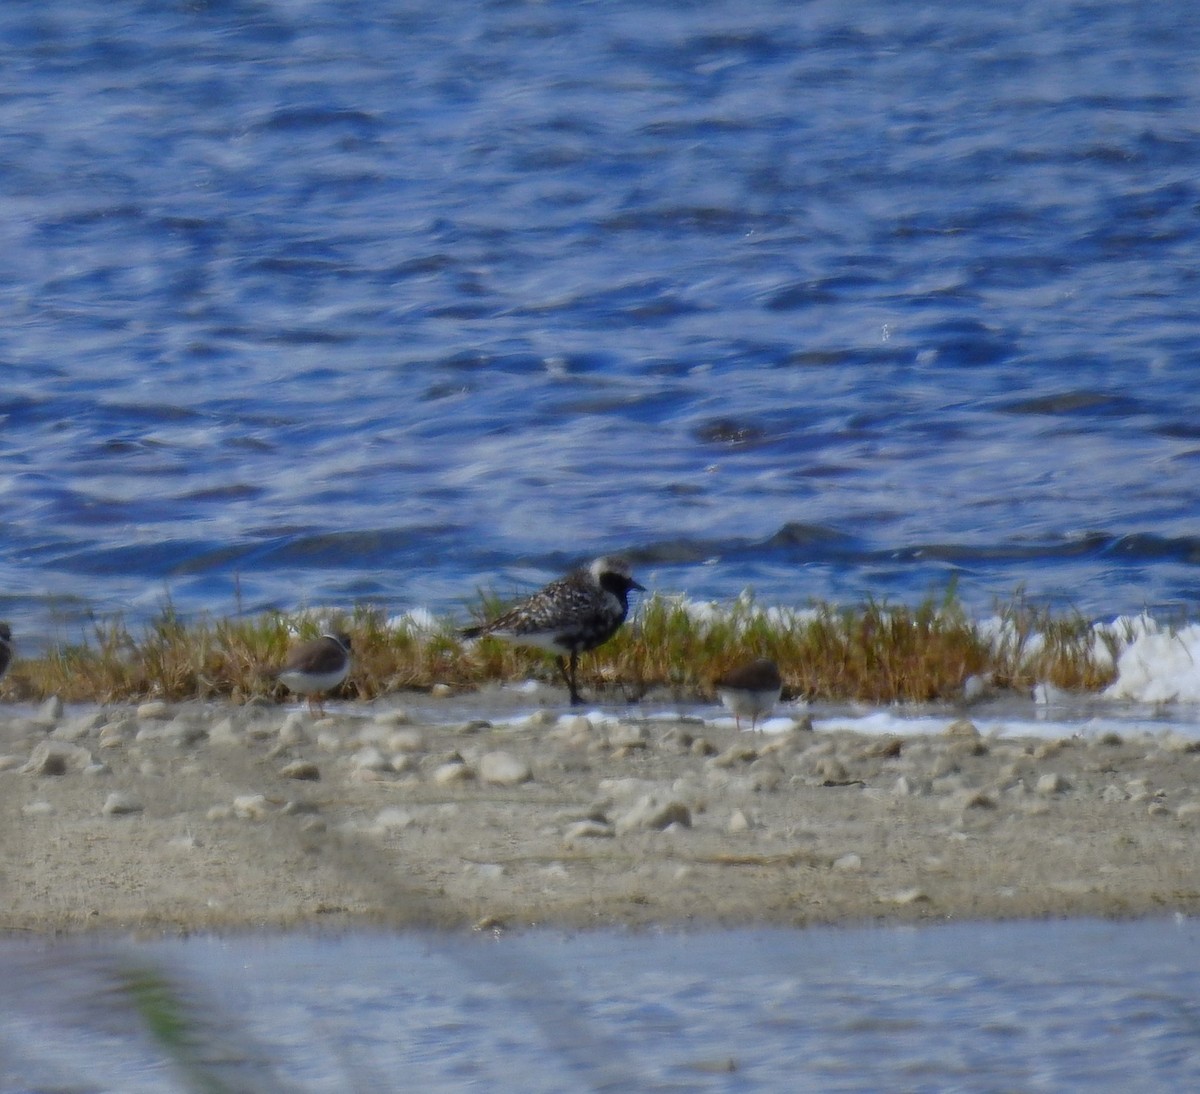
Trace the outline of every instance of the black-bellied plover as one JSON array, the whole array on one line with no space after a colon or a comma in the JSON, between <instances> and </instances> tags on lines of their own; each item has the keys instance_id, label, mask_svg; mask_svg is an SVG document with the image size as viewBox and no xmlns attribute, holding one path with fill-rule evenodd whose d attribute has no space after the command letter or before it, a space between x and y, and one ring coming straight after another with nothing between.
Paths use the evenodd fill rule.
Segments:
<instances>
[{"instance_id":1,"label":"black-bellied plover","mask_svg":"<svg viewBox=\"0 0 1200 1094\"><path fill-rule=\"evenodd\" d=\"M11 662L13 653L12 634L9 624L5 622L0 622L0 679L5 675Z\"/></svg>"},{"instance_id":2,"label":"black-bellied plover","mask_svg":"<svg viewBox=\"0 0 1200 1094\"><path fill-rule=\"evenodd\" d=\"M493 620L461 630L463 638L495 637L520 645L536 647L556 654L558 668L568 687L572 706L582 703L576 681L578 654L595 648L611 638L627 617L629 590L645 590L632 576L629 564L624 558L606 556L553 582Z\"/></svg>"},{"instance_id":3,"label":"black-bellied plover","mask_svg":"<svg viewBox=\"0 0 1200 1094\"><path fill-rule=\"evenodd\" d=\"M319 638L296 645L289 652L284 664L275 674L277 679L291 691L308 697L309 710L324 713L322 695L338 686L348 675L351 662L351 638L343 632L323 633Z\"/></svg>"},{"instance_id":4,"label":"black-bellied plover","mask_svg":"<svg viewBox=\"0 0 1200 1094\"><path fill-rule=\"evenodd\" d=\"M759 718L769 714L781 696L782 682L776 662L766 658L760 658L732 669L714 681L714 686L721 701L735 716L735 725L740 733L740 717L750 717L752 730L756 729Z\"/></svg>"}]
</instances>

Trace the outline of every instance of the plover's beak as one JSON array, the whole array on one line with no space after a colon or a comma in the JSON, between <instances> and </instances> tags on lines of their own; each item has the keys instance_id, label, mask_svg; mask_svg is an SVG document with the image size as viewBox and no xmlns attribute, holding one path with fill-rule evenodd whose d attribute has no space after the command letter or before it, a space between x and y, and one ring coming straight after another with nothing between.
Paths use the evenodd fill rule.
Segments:
<instances>
[{"instance_id":1,"label":"plover's beak","mask_svg":"<svg viewBox=\"0 0 1200 1094\"><path fill-rule=\"evenodd\" d=\"M634 590L641 591L647 591L645 587L635 580L630 577L630 588Z\"/></svg>"}]
</instances>

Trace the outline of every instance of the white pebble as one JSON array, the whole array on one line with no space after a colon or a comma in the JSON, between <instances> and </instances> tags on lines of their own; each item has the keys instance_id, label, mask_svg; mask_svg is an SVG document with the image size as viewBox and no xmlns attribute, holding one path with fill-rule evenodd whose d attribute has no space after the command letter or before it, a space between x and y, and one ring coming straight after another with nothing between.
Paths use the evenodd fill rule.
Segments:
<instances>
[{"instance_id":1,"label":"white pebble","mask_svg":"<svg viewBox=\"0 0 1200 1094\"><path fill-rule=\"evenodd\" d=\"M469 781L474 778L474 772L467 764L461 761L452 761L443 764L436 768L432 776L433 781L438 785L450 785Z\"/></svg>"},{"instance_id":2,"label":"white pebble","mask_svg":"<svg viewBox=\"0 0 1200 1094\"><path fill-rule=\"evenodd\" d=\"M483 754L479 764L480 778L484 783L501 786L514 786L531 780L533 776L529 764L508 752L502 751L493 751Z\"/></svg>"},{"instance_id":3,"label":"white pebble","mask_svg":"<svg viewBox=\"0 0 1200 1094\"><path fill-rule=\"evenodd\" d=\"M386 745L389 751L402 752L413 752L422 751L425 747L425 740L420 731L413 729L399 729L387 735L386 740Z\"/></svg>"},{"instance_id":4,"label":"white pebble","mask_svg":"<svg viewBox=\"0 0 1200 1094\"><path fill-rule=\"evenodd\" d=\"M652 794L642 798L625 815L618 819L616 826L618 832L624 832L636 828L664 830L673 825L691 827L691 815L688 806L674 799L663 800Z\"/></svg>"},{"instance_id":5,"label":"white pebble","mask_svg":"<svg viewBox=\"0 0 1200 1094\"><path fill-rule=\"evenodd\" d=\"M243 744L245 739L231 718L226 717L217 721L209 730L209 744L222 747Z\"/></svg>"},{"instance_id":6,"label":"white pebble","mask_svg":"<svg viewBox=\"0 0 1200 1094\"><path fill-rule=\"evenodd\" d=\"M613 826L607 823L589 819L576 822L570 825L564 833L564 840L569 843L584 839L611 838L616 834Z\"/></svg>"},{"instance_id":7,"label":"white pebble","mask_svg":"<svg viewBox=\"0 0 1200 1094\"><path fill-rule=\"evenodd\" d=\"M141 703L136 709L135 713L138 720L166 720L170 715L170 708L166 702L158 700Z\"/></svg>"},{"instance_id":8,"label":"white pebble","mask_svg":"<svg viewBox=\"0 0 1200 1094\"><path fill-rule=\"evenodd\" d=\"M280 743L287 746L294 746L307 744L310 738L304 719L293 713L288 716L280 728L278 735Z\"/></svg>"},{"instance_id":9,"label":"white pebble","mask_svg":"<svg viewBox=\"0 0 1200 1094\"><path fill-rule=\"evenodd\" d=\"M755 827L754 823L741 808L733 810L728 825L728 831L735 834L745 832Z\"/></svg>"},{"instance_id":10,"label":"white pebble","mask_svg":"<svg viewBox=\"0 0 1200 1094\"><path fill-rule=\"evenodd\" d=\"M375 827L381 829L404 829L410 827L414 822L413 815L406 810L394 806L381 809L375 819Z\"/></svg>"},{"instance_id":11,"label":"white pebble","mask_svg":"<svg viewBox=\"0 0 1200 1094\"><path fill-rule=\"evenodd\" d=\"M1035 787L1037 793L1044 796L1049 796L1067 791L1071 786L1070 782L1063 776L1057 773L1047 773L1040 776L1037 781Z\"/></svg>"},{"instance_id":12,"label":"white pebble","mask_svg":"<svg viewBox=\"0 0 1200 1094\"><path fill-rule=\"evenodd\" d=\"M237 796L232 804L234 814L240 818L258 820L267 816L270 811L270 806L264 795L260 794Z\"/></svg>"},{"instance_id":13,"label":"white pebble","mask_svg":"<svg viewBox=\"0 0 1200 1094\"><path fill-rule=\"evenodd\" d=\"M121 792L114 792L109 794L102 808L103 814L111 816L118 815L125 815L140 812L144 809L142 804L131 796Z\"/></svg>"}]
</instances>

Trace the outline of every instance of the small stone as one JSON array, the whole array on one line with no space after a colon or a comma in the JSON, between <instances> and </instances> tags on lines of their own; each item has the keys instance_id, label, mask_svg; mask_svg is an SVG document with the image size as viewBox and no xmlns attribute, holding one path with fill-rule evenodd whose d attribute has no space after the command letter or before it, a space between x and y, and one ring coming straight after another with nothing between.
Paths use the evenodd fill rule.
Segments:
<instances>
[{"instance_id":1,"label":"small stone","mask_svg":"<svg viewBox=\"0 0 1200 1094\"><path fill-rule=\"evenodd\" d=\"M402 708L394 708L376 713L374 720L375 724L387 727L406 725L410 723L412 719L408 711Z\"/></svg>"},{"instance_id":2,"label":"small stone","mask_svg":"<svg viewBox=\"0 0 1200 1094\"><path fill-rule=\"evenodd\" d=\"M958 719L948 725L944 731L944 736L955 738L976 739L980 738L980 732L973 722L967 719Z\"/></svg>"},{"instance_id":3,"label":"small stone","mask_svg":"<svg viewBox=\"0 0 1200 1094\"><path fill-rule=\"evenodd\" d=\"M831 782L842 782L848 778L848 772L844 764L834 757L830 756L818 760L813 766L812 770L814 775Z\"/></svg>"},{"instance_id":4,"label":"small stone","mask_svg":"<svg viewBox=\"0 0 1200 1094\"><path fill-rule=\"evenodd\" d=\"M929 902L930 898L924 891L918 888L910 888L896 892L886 899L891 903L902 906L915 904Z\"/></svg>"},{"instance_id":5,"label":"small stone","mask_svg":"<svg viewBox=\"0 0 1200 1094\"><path fill-rule=\"evenodd\" d=\"M949 791L939 805L941 809L948 812L975 810L988 810L996 808L997 804L996 799L986 791L961 785ZM933 789L937 789L936 782Z\"/></svg>"},{"instance_id":6,"label":"small stone","mask_svg":"<svg viewBox=\"0 0 1200 1094\"><path fill-rule=\"evenodd\" d=\"M188 716L181 715L163 724L151 724L139 726L134 739L139 741L154 740L161 740L181 748L188 746L207 737L208 731L206 727Z\"/></svg>"},{"instance_id":7,"label":"small stone","mask_svg":"<svg viewBox=\"0 0 1200 1094\"><path fill-rule=\"evenodd\" d=\"M439 765L434 771L432 777L435 784L445 786L463 783L472 780L475 776L474 772L465 762L461 761L452 761Z\"/></svg>"},{"instance_id":8,"label":"small stone","mask_svg":"<svg viewBox=\"0 0 1200 1094\"><path fill-rule=\"evenodd\" d=\"M893 793L897 796L912 796L919 793L919 787L915 781L911 779L906 775L900 775L893 786Z\"/></svg>"},{"instance_id":9,"label":"small stone","mask_svg":"<svg viewBox=\"0 0 1200 1094\"><path fill-rule=\"evenodd\" d=\"M18 769L26 762L24 758L19 755L0 755L0 772Z\"/></svg>"},{"instance_id":10,"label":"small stone","mask_svg":"<svg viewBox=\"0 0 1200 1094\"><path fill-rule=\"evenodd\" d=\"M304 745L310 743L310 735L304 718L293 711L285 719L279 730L278 735L280 744L291 747Z\"/></svg>"},{"instance_id":11,"label":"small stone","mask_svg":"<svg viewBox=\"0 0 1200 1094\"><path fill-rule=\"evenodd\" d=\"M108 764L101 762L95 762L82 769L82 774L86 776L104 776L113 774Z\"/></svg>"},{"instance_id":12,"label":"small stone","mask_svg":"<svg viewBox=\"0 0 1200 1094\"><path fill-rule=\"evenodd\" d=\"M48 739L39 743L32 751L29 759L20 769L22 773L33 774L40 776L63 776L71 769L81 771L94 762L92 755L88 750L78 746Z\"/></svg>"},{"instance_id":13,"label":"small stone","mask_svg":"<svg viewBox=\"0 0 1200 1094\"><path fill-rule=\"evenodd\" d=\"M531 780L533 776L529 763L505 751L493 751L484 754L479 763L479 777L484 783L500 786L515 786Z\"/></svg>"},{"instance_id":14,"label":"small stone","mask_svg":"<svg viewBox=\"0 0 1200 1094\"><path fill-rule=\"evenodd\" d=\"M244 737L231 718L226 717L219 720L210 727L208 740L211 745L222 747L244 744Z\"/></svg>"},{"instance_id":15,"label":"small stone","mask_svg":"<svg viewBox=\"0 0 1200 1094\"><path fill-rule=\"evenodd\" d=\"M144 808L141 803L127 794L120 792L114 792L109 794L102 808L102 813L109 816L124 815L141 812Z\"/></svg>"},{"instance_id":16,"label":"small stone","mask_svg":"<svg viewBox=\"0 0 1200 1094\"><path fill-rule=\"evenodd\" d=\"M279 772L281 777L304 781L319 781L321 777L319 767L315 762L304 760L295 760L281 768Z\"/></svg>"},{"instance_id":17,"label":"small stone","mask_svg":"<svg viewBox=\"0 0 1200 1094\"><path fill-rule=\"evenodd\" d=\"M375 819L375 828L386 830L402 830L408 828L415 822L411 813L401 808L391 806L380 810Z\"/></svg>"},{"instance_id":18,"label":"small stone","mask_svg":"<svg viewBox=\"0 0 1200 1094\"><path fill-rule=\"evenodd\" d=\"M751 787L755 792L766 793L771 793L779 790L787 776L782 766L772 758L760 758L750 766L748 777Z\"/></svg>"},{"instance_id":19,"label":"small stone","mask_svg":"<svg viewBox=\"0 0 1200 1094\"><path fill-rule=\"evenodd\" d=\"M347 777L350 782L360 784L390 782L390 772L375 770L368 768L353 768Z\"/></svg>"},{"instance_id":20,"label":"small stone","mask_svg":"<svg viewBox=\"0 0 1200 1094\"><path fill-rule=\"evenodd\" d=\"M663 800L651 794L643 797L625 815L618 819L616 826L618 832L623 832L638 828L657 830L663 830L674 824L691 828L691 813L686 805L676 800Z\"/></svg>"},{"instance_id":21,"label":"small stone","mask_svg":"<svg viewBox=\"0 0 1200 1094\"><path fill-rule=\"evenodd\" d=\"M946 753L936 756L929 773L931 778L938 779L948 775L957 774L961 769L961 765L953 755Z\"/></svg>"},{"instance_id":22,"label":"small stone","mask_svg":"<svg viewBox=\"0 0 1200 1094\"><path fill-rule=\"evenodd\" d=\"M748 764L758 759L759 755L758 750L751 746L735 743L725 750L708 761L708 766L713 768L724 769L735 767L744 764Z\"/></svg>"},{"instance_id":23,"label":"small stone","mask_svg":"<svg viewBox=\"0 0 1200 1094\"><path fill-rule=\"evenodd\" d=\"M1065 749L1070 747L1070 741L1063 739L1060 739L1052 741L1048 741L1041 744L1034 750L1034 758L1039 761L1049 759L1056 756Z\"/></svg>"},{"instance_id":24,"label":"small stone","mask_svg":"<svg viewBox=\"0 0 1200 1094\"><path fill-rule=\"evenodd\" d=\"M1179 805L1176 810L1176 815L1179 820L1191 820L1200 817L1200 801L1194 800L1190 800Z\"/></svg>"},{"instance_id":25,"label":"small stone","mask_svg":"<svg viewBox=\"0 0 1200 1094\"><path fill-rule=\"evenodd\" d=\"M1129 796L1126 791L1114 784L1108 784L1101 793L1101 800L1108 803L1121 802L1127 800Z\"/></svg>"},{"instance_id":26,"label":"small stone","mask_svg":"<svg viewBox=\"0 0 1200 1094\"><path fill-rule=\"evenodd\" d=\"M261 794L243 795L235 798L232 804L233 814L243 819L260 820L270 814L271 808L265 796Z\"/></svg>"},{"instance_id":27,"label":"small stone","mask_svg":"<svg viewBox=\"0 0 1200 1094\"><path fill-rule=\"evenodd\" d=\"M42 800L37 800L28 803L22 807L22 814L26 816L39 816L50 815L55 812L55 808L50 802Z\"/></svg>"},{"instance_id":28,"label":"small stone","mask_svg":"<svg viewBox=\"0 0 1200 1094\"><path fill-rule=\"evenodd\" d=\"M369 746L359 750L350 757L350 765L357 770L384 771L392 770L391 761L386 758L379 749L373 746Z\"/></svg>"},{"instance_id":29,"label":"small stone","mask_svg":"<svg viewBox=\"0 0 1200 1094\"><path fill-rule=\"evenodd\" d=\"M1198 743L1194 738L1190 738L1177 732L1168 732L1160 740L1160 747L1167 752L1181 754L1191 753L1197 751Z\"/></svg>"},{"instance_id":30,"label":"small stone","mask_svg":"<svg viewBox=\"0 0 1200 1094\"><path fill-rule=\"evenodd\" d=\"M591 819L577 821L570 825L564 833L564 840L569 843L584 839L612 838L615 834L615 830L611 824Z\"/></svg>"},{"instance_id":31,"label":"small stone","mask_svg":"<svg viewBox=\"0 0 1200 1094\"><path fill-rule=\"evenodd\" d=\"M443 699L451 697L454 693L453 688L444 683L437 683L432 686L429 693L432 698Z\"/></svg>"},{"instance_id":32,"label":"small stone","mask_svg":"<svg viewBox=\"0 0 1200 1094\"><path fill-rule=\"evenodd\" d=\"M67 723L58 725L51 735L57 739L71 741L75 741L85 738L106 724L107 718L103 712L97 711L77 718Z\"/></svg>"},{"instance_id":33,"label":"small stone","mask_svg":"<svg viewBox=\"0 0 1200 1094\"><path fill-rule=\"evenodd\" d=\"M319 807L317 803L303 800L291 799L284 803L280 810L283 815L293 816L294 815L307 815L319 812Z\"/></svg>"},{"instance_id":34,"label":"small stone","mask_svg":"<svg viewBox=\"0 0 1200 1094\"><path fill-rule=\"evenodd\" d=\"M154 700L142 703L136 708L135 714L138 720L165 720L170 717L170 708L166 702L159 700Z\"/></svg>"},{"instance_id":35,"label":"small stone","mask_svg":"<svg viewBox=\"0 0 1200 1094\"><path fill-rule=\"evenodd\" d=\"M851 852L842 855L833 861L832 866L833 869L846 872L856 872L862 870L862 858L856 853Z\"/></svg>"},{"instance_id":36,"label":"small stone","mask_svg":"<svg viewBox=\"0 0 1200 1094\"><path fill-rule=\"evenodd\" d=\"M901 754L905 743L902 738L892 737L886 737L878 741L870 743L857 754L857 758L862 759L885 758L898 758Z\"/></svg>"},{"instance_id":37,"label":"small stone","mask_svg":"<svg viewBox=\"0 0 1200 1094\"><path fill-rule=\"evenodd\" d=\"M650 740L650 730L644 725L622 722L614 729L609 738L609 746L615 749L629 751L646 748Z\"/></svg>"},{"instance_id":38,"label":"small stone","mask_svg":"<svg viewBox=\"0 0 1200 1094\"><path fill-rule=\"evenodd\" d=\"M1063 775L1056 773L1046 773L1039 777L1035 785L1035 790L1039 795L1050 796L1064 792L1072 788L1070 783Z\"/></svg>"},{"instance_id":39,"label":"small stone","mask_svg":"<svg viewBox=\"0 0 1200 1094\"><path fill-rule=\"evenodd\" d=\"M734 810L730 817L728 825L728 831L734 834L738 834L746 832L759 826L755 819L739 808Z\"/></svg>"},{"instance_id":40,"label":"small stone","mask_svg":"<svg viewBox=\"0 0 1200 1094\"><path fill-rule=\"evenodd\" d=\"M123 746L125 742L133 737L136 731L136 723L129 719L122 719L117 721L108 723L101 728L98 735L98 747L102 749L114 748Z\"/></svg>"},{"instance_id":41,"label":"small stone","mask_svg":"<svg viewBox=\"0 0 1200 1094\"><path fill-rule=\"evenodd\" d=\"M264 720L256 720L247 724L243 732L247 739L255 741L267 741L277 736L278 731L271 722Z\"/></svg>"},{"instance_id":42,"label":"small stone","mask_svg":"<svg viewBox=\"0 0 1200 1094\"><path fill-rule=\"evenodd\" d=\"M417 729L399 729L387 735L386 744L389 751L400 752L416 752L423 751L426 746L424 736Z\"/></svg>"},{"instance_id":43,"label":"small stone","mask_svg":"<svg viewBox=\"0 0 1200 1094\"><path fill-rule=\"evenodd\" d=\"M984 696L990 690L991 682L986 676L975 674L966 678L963 683L962 692L963 700L968 703L973 702Z\"/></svg>"},{"instance_id":44,"label":"small stone","mask_svg":"<svg viewBox=\"0 0 1200 1094\"><path fill-rule=\"evenodd\" d=\"M1168 806L1159 801L1154 801L1147 808L1148 815L1153 816L1168 816L1172 813Z\"/></svg>"},{"instance_id":45,"label":"small stone","mask_svg":"<svg viewBox=\"0 0 1200 1094\"><path fill-rule=\"evenodd\" d=\"M664 746L673 746L677 752L688 752L695 739L694 735L677 726L669 729L662 736L661 741Z\"/></svg>"}]
</instances>

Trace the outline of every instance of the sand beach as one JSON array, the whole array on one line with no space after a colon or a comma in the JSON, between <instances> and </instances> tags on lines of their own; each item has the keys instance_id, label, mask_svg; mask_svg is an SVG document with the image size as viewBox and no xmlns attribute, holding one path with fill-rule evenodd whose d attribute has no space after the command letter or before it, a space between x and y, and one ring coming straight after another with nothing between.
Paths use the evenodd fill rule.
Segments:
<instances>
[{"instance_id":1,"label":"sand beach","mask_svg":"<svg viewBox=\"0 0 1200 1094\"><path fill-rule=\"evenodd\" d=\"M513 717L530 698L498 688L472 695L340 705L319 719L295 706L168 703L63 709L59 702L0 711L0 931L41 933L238 931L264 929L438 926L495 930L533 925L631 927L931 921L1081 915L1115 917L1200 913L1200 745L1176 734L1023 739L981 733L967 713L946 710L939 733L878 735L823 729L820 712L775 717L770 734L738 733L717 708L647 717L654 704L574 713L559 705Z\"/></svg>"}]
</instances>

